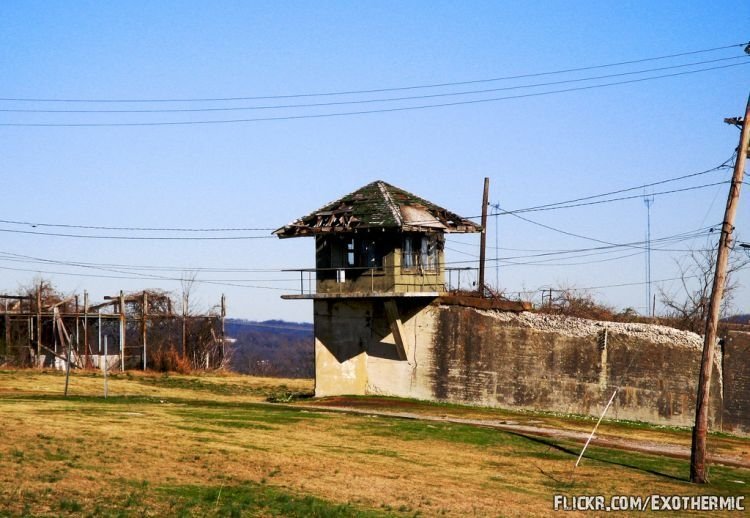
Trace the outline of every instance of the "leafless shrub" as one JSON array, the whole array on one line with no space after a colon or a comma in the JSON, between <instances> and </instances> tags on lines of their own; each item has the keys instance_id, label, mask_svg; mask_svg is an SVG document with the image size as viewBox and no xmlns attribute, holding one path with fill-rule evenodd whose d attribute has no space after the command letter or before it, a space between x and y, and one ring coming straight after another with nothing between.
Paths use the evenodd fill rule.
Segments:
<instances>
[{"instance_id":1,"label":"leafless shrub","mask_svg":"<svg viewBox=\"0 0 750 518\"><path fill-rule=\"evenodd\" d=\"M684 259L676 261L679 272L680 287L674 291L659 287L660 302L665 306L665 317L676 327L702 334L705 330L708 309L712 288L716 263L716 250L709 248L691 251ZM730 259L724 293L721 303L720 316L725 317L730 313L735 292L739 286L738 281L733 278L733 273L749 264L750 259L734 254Z\"/></svg>"},{"instance_id":2,"label":"leafless shrub","mask_svg":"<svg viewBox=\"0 0 750 518\"><path fill-rule=\"evenodd\" d=\"M615 315L615 310L610 306L597 301L591 293L583 290L576 290L575 288L565 287L565 288L550 289L551 295L537 308L537 312L551 314L571 316L596 320L613 320Z\"/></svg>"}]
</instances>

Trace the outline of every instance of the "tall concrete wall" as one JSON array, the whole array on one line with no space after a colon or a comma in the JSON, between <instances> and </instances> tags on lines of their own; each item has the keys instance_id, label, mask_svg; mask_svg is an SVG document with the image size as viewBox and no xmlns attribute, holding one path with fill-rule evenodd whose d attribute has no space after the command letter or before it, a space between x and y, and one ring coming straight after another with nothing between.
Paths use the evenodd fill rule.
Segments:
<instances>
[{"instance_id":1,"label":"tall concrete wall","mask_svg":"<svg viewBox=\"0 0 750 518\"><path fill-rule=\"evenodd\" d=\"M723 343L723 406L722 425L724 430L750 434L750 332L729 331Z\"/></svg>"},{"instance_id":2,"label":"tall concrete wall","mask_svg":"<svg viewBox=\"0 0 750 518\"><path fill-rule=\"evenodd\" d=\"M518 315L454 307L442 307L439 314L439 332L435 335L433 385L436 398L457 402L598 415L616 387L618 391L610 416L619 418L678 425L691 425L694 419L694 401L700 364L701 342L697 335L659 326L588 321L581 319L526 313ZM713 379L713 416L720 416L720 369L717 361Z\"/></svg>"},{"instance_id":3,"label":"tall concrete wall","mask_svg":"<svg viewBox=\"0 0 750 518\"><path fill-rule=\"evenodd\" d=\"M381 301L375 299L359 300L315 301L316 367L316 395L357 394L375 394L513 408L521 408L598 415L616 387L618 394L609 415L618 418L688 426L694 421L694 406L702 343L697 335L660 326L603 322L528 313L514 314L455 306L430 305L418 300L398 299L397 304L402 323L407 361L398 360L394 337ZM729 420L740 432L747 423L750 397L735 380L750 380L750 370L732 369L733 391L743 391L744 399L732 393L738 406L729 407L722 402L722 358L718 355L712 383L712 416L716 416L714 428ZM731 354L750 355L749 340L744 349L735 348ZM730 395L724 386L724 400Z\"/></svg>"},{"instance_id":4,"label":"tall concrete wall","mask_svg":"<svg viewBox=\"0 0 750 518\"><path fill-rule=\"evenodd\" d=\"M316 396L347 394L359 395L374 394L433 399L430 380L430 365L434 326L437 321L437 308L418 301L403 299L399 301L398 307L403 323L406 346L407 361L400 361L396 349L395 340L386 316L382 301L370 299L353 299L344 301L314 301L316 368Z\"/></svg>"}]
</instances>

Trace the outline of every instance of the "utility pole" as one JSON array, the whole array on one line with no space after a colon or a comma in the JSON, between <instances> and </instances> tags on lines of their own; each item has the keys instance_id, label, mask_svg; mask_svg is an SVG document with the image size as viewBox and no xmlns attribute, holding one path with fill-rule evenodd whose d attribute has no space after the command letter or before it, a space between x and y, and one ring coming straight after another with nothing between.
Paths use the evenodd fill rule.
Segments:
<instances>
[{"instance_id":1,"label":"utility pole","mask_svg":"<svg viewBox=\"0 0 750 518\"><path fill-rule=\"evenodd\" d=\"M731 234L734 229L734 221L744 175L745 164L750 140L750 126L747 121L750 116L750 97L749 95L741 130L740 139L723 222L718 247L716 265L708 311L696 404L696 417L692 437L690 476L691 483L707 483L706 470L706 444L711 374L712 374L714 353L721 302L726 281L728 261L731 241Z\"/></svg>"},{"instance_id":2,"label":"utility pole","mask_svg":"<svg viewBox=\"0 0 750 518\"><path fill-rule=\"evenodd\" d=\"M487 209L488 205L489 189L489 178L485 177L484 182L481 223L482 229L480 237L480 258L478 288L480 297L485 297L485 270L486 248Z\"/></svg>"},{"instance_id":3,"label":"utility pole","mask_svg":"<svg viewBox=\"0 0 750 518\"><path fill-rule=\"evenodd\" d=\"M499 275L499 227L500 203L489 204L495 211L494 215L495 219L495 289L498 293L500 292Z\"/></svg>"}]
</instances>

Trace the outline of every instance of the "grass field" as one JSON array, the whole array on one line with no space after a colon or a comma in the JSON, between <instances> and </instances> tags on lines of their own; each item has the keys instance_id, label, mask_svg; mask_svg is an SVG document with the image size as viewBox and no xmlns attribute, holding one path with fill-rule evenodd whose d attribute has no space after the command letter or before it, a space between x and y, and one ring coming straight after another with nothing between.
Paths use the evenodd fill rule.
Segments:
<instances>
[{"instance_id":1,"label":"grass field","mask_svg":"<svg viewBox=\"0 0 750 518\"><path fill-rule=\"evenodd\" d=\"M25 370L0 372L0 516L445 516L546 516L552 513L552 495L675 494L750 495L750 470L712 465L709 486L695 486L687 483L688 461L593 447L580 468L573 468L580 444L472 426L322 411L311 407L309 400L273 405L266 400L287 401L292 395L310 393L313 383L307 380L279 380L230 375L185 376L135 373L110 378L108 399L102 397L102 377L91 372L72 375L69 398L63 398L64 377L57 373ZM405 405L417 412L445 415L501 415L519 422L530 421L582 429L590 428L589 420L383 399L359 401L364 406L399 409ZM690 438L686 430L654 429L642 425L606 423L604 432L681 445ZM750 441L729 436L712 436L711 447L741 455L750 449Z\"/></svg>"}]
</instances>

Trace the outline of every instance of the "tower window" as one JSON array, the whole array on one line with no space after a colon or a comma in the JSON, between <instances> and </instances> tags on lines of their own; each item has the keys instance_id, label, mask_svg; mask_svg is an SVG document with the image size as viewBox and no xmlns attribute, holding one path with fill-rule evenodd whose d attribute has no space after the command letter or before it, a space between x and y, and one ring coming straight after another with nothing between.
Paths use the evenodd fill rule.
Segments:
<instances>
[{"instance_id":1,"label":"tower window","mask_svg":"<svg viewBox=\"0 0 750 518\"><path fill-rule=\"evenodd\" d=\"M406 270L436 271L439 269L438 236L431 234L423 235L406 235L403 240L402 257L402 268Z\"/></svg>"}]
</instances>

